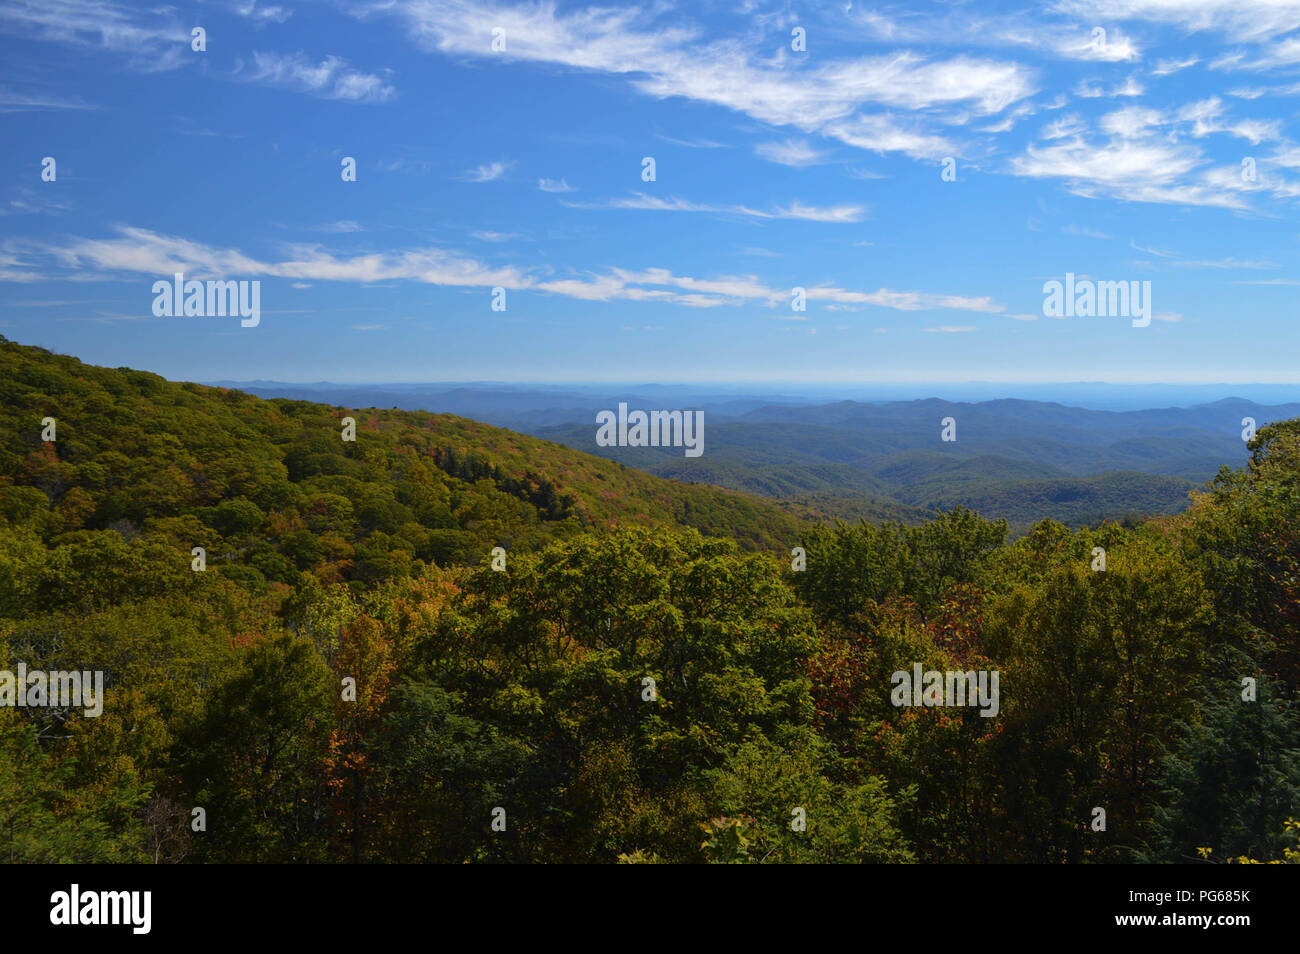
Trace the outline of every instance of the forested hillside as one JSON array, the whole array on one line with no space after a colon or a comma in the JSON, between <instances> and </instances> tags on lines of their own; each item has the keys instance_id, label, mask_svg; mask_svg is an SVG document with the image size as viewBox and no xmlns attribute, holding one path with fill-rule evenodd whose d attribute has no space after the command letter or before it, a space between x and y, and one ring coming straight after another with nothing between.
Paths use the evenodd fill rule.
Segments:
<instances>
[{"instance_id":1,"label":"forested hillside","mask_svg":"<svg viewBox=\"0 0 1300 954\"><path fill-rule=\"evenodd\" d=\"M957 507L928 522L809 525L748 496L661 480L550 443L454 417L266 400L123 369L108 370L5 341L0 355L0 670L101 670L107 695L98 718L74 708L0 706L0 853L18 861L1118 862L1295 858L1300 783L1300 420L1260 429L1245 469L1224 472L1180 515L1078 531L1046 519L1012 542L1006 524ZM890 677L915 667L999 674L998 710L894 705Z\"/></svg>"},{"instance_id":2,"label":"forested hillside","mask_svg":"<svg viewBox=\"0 0 1300 954\"><path fill-rule=\"evenodd\" d=\"M387 575L381 564L419 560L444 566L476 561L493 546L526 547L588 527L607 528L622 523L689 526L740 540L747 548L788 546L800 525L769 502L739 494L677 485L535 438L452 416L372 409L350 410L298 401L258 399L243 392L170 382L146 372L98 368L0 339L0 397L10 412L0 424L0 476L6 480L4 511L38 529L46 539L62 533L115 527L129 536L147 530L225 548L226 567L237 563L283 583L291 571L269 555L274 550L303 570L323 556L341 579L358 572L364 580ZM57 441L43 441L41 420L55 418ZM346 416L355 420L356 441L342 439Z\"/></svg>"}]
</instances>

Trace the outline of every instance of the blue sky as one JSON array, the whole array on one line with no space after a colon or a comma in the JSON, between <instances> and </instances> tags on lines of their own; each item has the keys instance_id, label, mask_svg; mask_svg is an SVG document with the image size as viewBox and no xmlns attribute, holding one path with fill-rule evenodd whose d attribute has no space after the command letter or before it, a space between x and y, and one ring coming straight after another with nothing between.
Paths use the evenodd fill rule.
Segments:
<instances>
[{"instance_id":1,"label":"blue sky","mask_svg":"<svg viewBox=\"0 0 1300 954\"><path fill-rule=\"evenodd\" d=\"M1300 0L1097 0L1040 4L672 3L609 6L439 0L271 5L241 0L160 7L93 0L0 1L0 334L105 365L147 368L177 379L313 381L932 381L1299 382ZM261 281L261 324L244 329L235 318L154 318L152 284L180 269L188 278ZM1066 275L1151 283L1154 321L1140 329L1124 318L1046 318L1043 282ZM341 181L342 158L356 158L357 182ZM807 290L807 311L791 310L794 287ZM41 181L45 156L56 159L56 181ZM206 30L206 50L192 50L192 28ZM491 310L494 287L505 289L505 312ZM655 181L643 180L643 158L655 158Z\"/></svg>"}]
</instances>

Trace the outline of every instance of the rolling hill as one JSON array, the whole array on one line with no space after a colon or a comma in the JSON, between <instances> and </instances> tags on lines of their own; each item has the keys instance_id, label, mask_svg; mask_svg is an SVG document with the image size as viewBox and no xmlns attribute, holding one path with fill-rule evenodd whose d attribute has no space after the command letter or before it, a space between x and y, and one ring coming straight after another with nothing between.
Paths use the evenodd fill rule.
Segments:
<instances>
[{"instance_id":1,"label":"rolling hill","mask_svg":"<svg viewBox=\"0 0 1300 954\"><path fill-rule=\"evenodd\" d=\"M157 532L182 541L221 538L227 551L247 566L261 553L264 574L288 578L289 570L269 554L299 533L327 534L341 577L354 572L381 573L395 559L450 563L480 562L493 545L530 547L588 526L632 525L693 527L707 534L731 536L748 548L783 549L798 535L800 519L761 498L708 486L670 481L562 445L455 416L373 408L350 409L287 399L266 400L235 390L172 382L142 371L103 368L0 338L0 398L6 411L0 426L0 515L33 526L46 540L112 527L128 537ZM354 418L356 441L343 440L344 418ZM54 440L43 440L44 419L54 418Z\"/></svg>"}]
</instances>

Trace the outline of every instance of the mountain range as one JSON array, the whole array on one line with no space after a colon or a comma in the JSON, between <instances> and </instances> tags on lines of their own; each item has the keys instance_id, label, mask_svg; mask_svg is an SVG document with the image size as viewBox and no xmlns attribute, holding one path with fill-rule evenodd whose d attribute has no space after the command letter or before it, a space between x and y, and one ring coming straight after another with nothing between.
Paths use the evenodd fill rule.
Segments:
<instances>
[{"instance_id":1,"label":"mountain range","mask_svg":"<svg viewBox=\"0 0 1300 954\"><path fill-rule=\"evenodd\" d=\"M883 401L820 401L816 395L640 386L623 392L592 386L295 385L259 381L238 386L260 396L308 399L350 406L373 406L469 415L615 461L657 476L767 496L802 517L916 521L963 504L990 518L1006 518L1015 533L1048 516L1073 526L1181 511L1191 490L1212 479L1222 466L1239 467L1245 461L1247 428L1300 415L1300 403L1264 404L1234 396L1189 406L1118 410L1020 398L962 401L935 398ZM623 402L633 409L703 409L706 422L703 456L688 459L679 448L600 447L596 442L595 414ZM942 432L947 419L954 421L946 441Z\"/></svg>"}]
</instances>

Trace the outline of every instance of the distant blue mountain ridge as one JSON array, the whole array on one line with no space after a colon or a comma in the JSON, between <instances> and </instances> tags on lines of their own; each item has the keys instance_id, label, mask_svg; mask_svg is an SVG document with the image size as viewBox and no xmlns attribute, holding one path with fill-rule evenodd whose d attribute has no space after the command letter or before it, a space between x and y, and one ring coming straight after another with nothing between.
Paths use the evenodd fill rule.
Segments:
<instances>
[{"instance_id":1,"label":"distant blue mountain ridge","mask_svg":"<svg viewBox=\"0 0 1300 954\"><path fill-rule=\"evenodd\" d=\"M1015 397L968 401L929 397L907 400L818 400L825 392L774 389L766 393L735 387L580 385L378 385L246 383L218 382L262 396L319 401L351 407L380 407L456 414L541 437L660 476L761 494L809 516L918 521L939 510L966 505L991 518L1006 518L1016 533L1049 516L1072 526L1177 512L1188 504L1188 492L1206 483L1224 466L1239 467L1247 457L1245 418L1259 426L1300 415L1300 402L1267 404L1233 395L1183 406L1113 409ZM673 447L606 447L597 445L595 415L620 403L642 410L699 408L705 411L704 454L692 459ZM1214 393L1198 386L1154 385L1135 387L1092 385L1092 402L1120 406L1152 391L1186 399ZM1252 384L1247 390L1300 398L1300 388ZM953 421L946 441L942 439L945 419Z\"/></svg>"}]
</instances>

